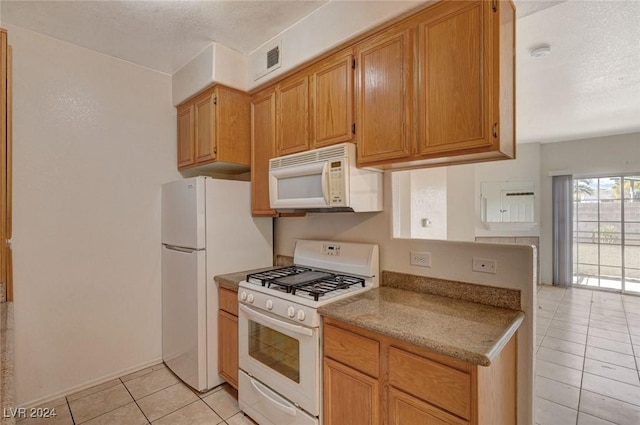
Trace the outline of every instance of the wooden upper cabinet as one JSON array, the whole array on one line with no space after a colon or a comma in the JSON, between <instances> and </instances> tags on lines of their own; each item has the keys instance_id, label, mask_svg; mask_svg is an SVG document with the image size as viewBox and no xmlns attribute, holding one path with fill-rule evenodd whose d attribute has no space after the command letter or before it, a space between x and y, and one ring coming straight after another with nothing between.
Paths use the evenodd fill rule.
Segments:
<instances>
[{"instance_id":1,"label":"wooden upper cabinet","mask_svg":"<svg viewBox=\"0 0 640 425\"><path fill-rule=\"evenodd\" d=\"M309 77L306 73L302 75L297 74L279 84L276 91L276 101L278 106L277 123L277 133L276 156L280 156L303 151L308 150L310 146L310 136L309 128L310 124L309 115Z\"/></svg>"},{"instance_id":2,"label":"wooden upper cabinet","mask_svg":"<svg viewBox=\"0 0 640 425\"><path fill-rule=\"evenodd\" d=\"M195 130L194 125L195 121L194 118L195 116L194 107L191 103L178 108L177 117L178 139L178 168L186 167L195 163L195 141L194 134Z\"/></svg>"},{"instance_id":3,"label":"wooden upper cabinet","mask_svg":"<svg viewBox=\"0 0 640 425\"><path fill-rule=\"evenodd\" d=\"M250 99L248 94L220 85L216 85L188 101L178 106L177 111L178 143L178 168L182 169L197 166L211 164L222 172L246 172L250 163Z\"/></svg>"},{"instance_id":4,"label":"wooden upper cabinet","mask_svg":"<svg viewBox=\"0 0 640 425\"><path fill-rule=\"evenodd\" d=\"M215 135L216 125L216 108L217 99L215 91L198 98L194 103L195 113L195 159L196 163L207 162L215 159L217 150Z\"/></svg>"},{"instance_id":5,"label":"wooden upper cabinet","mask_svg":"<svg viewBox=\"0 0 640 425\"><path fill-rule=\"evenodd\" d=\"M433 7L418 28L420 89L418 93L419 107L419 154L433 154L492 145L492 100L493 80L491 35L491 2L471 2L444 2Z\"/></svg>"},{"instance_id":6,"label":"wooden upper cabinet","mask_svg":"<svg viewBox=\"0 0 640 425\"><path fill-rule=\"evenodd\" d=\"M310 71L311 115L312 127L311 144L313 148L325 147L334 144L351 141L354 136L354 118L353 114L354 86L353 78L355 62L351 48L346 51L340 52L322 61Z\"/></svg>"},{"instance_id":7,"label":"wooden upper cabinet","mask_svg":"<svg viewBox=\"0 0 640 425\"><path fill-rule=\"evenodd\" d=\"M393 28L356 45L356 76L357 108L356 131L358 143L358 165L364 165L380 161L404 158L409 155L412 142L413 76L413 30L401 28Z\"/></svg>"},{"instance_id":8,"label":"wooden upper cabinet","mask_svg":"<svg viewBox=\"0 0 640 425\"><path fill-rule=\"evenodd\" d=\"M276 99L275 88L271 87L253 96L251 102L251 171L252 193L252 212L254 216L276 216L276 211L270 208L269 193L269 161L274 155L276 127Z\"/></svg>"}]
</instances>

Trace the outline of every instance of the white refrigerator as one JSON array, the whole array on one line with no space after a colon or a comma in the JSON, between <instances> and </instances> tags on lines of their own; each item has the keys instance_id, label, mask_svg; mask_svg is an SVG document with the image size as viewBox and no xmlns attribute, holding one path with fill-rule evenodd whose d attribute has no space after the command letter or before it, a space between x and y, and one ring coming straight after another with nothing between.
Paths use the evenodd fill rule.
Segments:
<instances>
[{"instance_id":1,"label":"white refrigerator","mask_svg":"<svg viewBox=\"0 0 640 425\"><path fill-rule=\"evenodd\" d=\"M162 184L162 357L166 365L187 384L198 391L204 391L224 382L218 372L218 288L212 277L216 275L236 272L255 268L271 266L273 261L273 227L271 218L252 218L250 182L215 179L207 177L196 177Z\"/></svg>"}]
</instances>

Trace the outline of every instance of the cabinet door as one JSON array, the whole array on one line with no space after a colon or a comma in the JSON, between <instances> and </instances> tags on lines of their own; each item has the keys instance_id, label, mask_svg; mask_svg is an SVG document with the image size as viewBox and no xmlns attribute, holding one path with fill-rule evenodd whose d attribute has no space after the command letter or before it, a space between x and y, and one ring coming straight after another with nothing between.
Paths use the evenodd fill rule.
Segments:
<instances>
[{"instance_id":1,"label":"cabinet door","mask_svg":"<svg viewBox=\"0 0 640 425\"><path fill-rule=\"evenodd\" d=\"M219 335L219 374L232 386L236 389L238 388L238 323L238 318L224 311L220 310L218 319Z\"/></svg>"},{"instance_id":2,"label":"cabinet door","mask_svg":"<svg viewBox=\"0 0 640 425\"><path fill-rule=\"evenodd\" d=\"M493 76L492 63L491 2L475 1L457 1L438 4L424 14L425 20L418 25L420 86L418 90L419 110L419 154L424 155L433 155L475 148L490 147L493 142L492 102Z\"/></svg>"},{"instance_id":3,"label":"cabinet door","mask_svg":"<svg viewBox=\"0 0 640 425\"><path fill-rule=\"evenodd\" d=\"M308 75L294 77L285 81L278 86L277 95L278 118L277 135L276 156L280 156L307 150L309 149L309 81Z\"/></svg>"},{"instance_id":4,"label":"cabinet door","mask_svg":"<svg viewBox=\"0 0 640 425\"><path fill-rule=\"evenodd\" d=\"M195 116L194 106L191 103L178 108L177 115L178 143L177 141L178 151L177 155L178 159L178 168L182 168L194 164L195 158L194 120Z\"/></svg>"},{"instance_id":5,"label":"cabinet door","mask_svg":"<svg viewBox=\"0 0 640 425\"><path fill-rule=\"evenodd\" d=\"M215 92L211 91L195 100L195 163L202 163L215 160L216 156L215 129L215 107L216 99Z\"/></svg>"},{"instance_id":6,"label":"cabinet door","mask_svg":"<svg viewBox=\"0 0 640 425\"><path fill-rule=\"evenodd\" d=\"M251 171L252 193L252 215L257 216L276 216L276 211L270 208L269 195L269 160L273 155L275 140L276 111L275 106L275 90L271 88L258 94L252 98L251 107Z\"/></svg>"},{"instance_id":7,"label":"cabinet door","mask_svg":"<svg viewBox=\"0 0 640 425\"><path fill-rule=\"evenodd\" d=\"M379 409L380 398L379 393L379 384L377 380L332 360L324 358L324 425L376 425L380 424Z\"/></svg>"},{"instance_id":8,"label":"cabinet door","mask_svg":"<svg viewBox=\"0 0 640 425\"><path fill-rule=\"evenodd\" d=\"M401 392L393 388L389 388L389 425L468 425L469 423L445 412L418 399Z\"/></svg>"},{"instance_id":9,"label":"cabinet door","mask_svg":"<svg viewBox=\"0 0 640 425\"><path fill-rule=\"evenodd\" d=\"M397 29L383 33L364 42L356 47L357 105L356 131L358 142L358 164L364 164L407 157L410 153L412 137L413 83L413 31L405 29Z\"/></svg>"},{"instance_id":10,"label":"cabinet door","mask_svg":"<svg viewBox=\"0 0 640 425\"><path fill-rule=\"evenodd\" d=\"M311 72L311 108L312 130L312 144L314 148L322 147L353 140L353 134L353 55L351 50L342 52L323 61L321 66Z\"/></svg>"},{"instance_id":11,"label":"cabinet door","mask_svg":"<svg viewBox=\"0 0 640 425\"><path fill-rule=\"evenodd\" d=\"M250 166L250 99L249 95L243 92L223 86L219 85L215 89L215 140L215 152L216 160L231 163Z\"/></svg>"}]
</instances>

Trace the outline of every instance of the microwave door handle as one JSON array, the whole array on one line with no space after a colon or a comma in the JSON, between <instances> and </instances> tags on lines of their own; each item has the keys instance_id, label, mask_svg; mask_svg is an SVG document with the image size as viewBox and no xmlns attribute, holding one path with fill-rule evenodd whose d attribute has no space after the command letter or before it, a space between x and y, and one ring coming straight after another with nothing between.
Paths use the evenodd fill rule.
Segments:
<instances>
[{"instance_id":1,"label":"microwave door handle","mask_svg":"<svg viewBox=\"0 0 640 425\"><path fill-rule=\"evenodd\" d=\"M279 320L273 318L264 314L258 312L244 305L240 305L240 309L248 315L258 318L269 324L291 331L295 333L300 334L307 336L313 336L313 331L309 328L303 326L295 325Z\"/></svg>"},{"instance_id":2,"label":"microwave door handle","mask_svg":"<svg viewBox=\"0 0 640 425\"><path fill-rule=\"evenodd\" d=\"M328 207L330 205L328 185L329 175L329 162L325 162L322 171L322 177L321 181L322 193L325 203Z\"/></svg>"}]
</instances>

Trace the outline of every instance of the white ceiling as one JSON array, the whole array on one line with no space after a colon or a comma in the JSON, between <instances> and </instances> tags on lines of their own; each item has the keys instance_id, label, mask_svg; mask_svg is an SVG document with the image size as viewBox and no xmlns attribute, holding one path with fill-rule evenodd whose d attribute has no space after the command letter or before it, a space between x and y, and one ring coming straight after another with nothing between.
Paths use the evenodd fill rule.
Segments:
<instances>
[{"instance_id":1,"label":"white ceiling","mask_svg":"<svg viewBox=\"0 0 640 425\"><path fill-rule=\"evenodd\" d=\"M224 1L165 0L145 1L59 1L55 0L37 1L2 1L1 22L18 26L169 74L174 73L214 41L243 53L249 53L293 24L323 5L328 1L248 1L244 0Z\"/></svg>"},{"instance_id":2,"label":"white ceiling","mask_svg":"<svg viewBox=\"0 0 640 425\"><path fill-rule=\"evenodd\" d=\"M640 0L622 1L568 1L520 18L517 23L517 79L516 84L517 142L551 142L633 132L640 132ZM546 58L532 58L529 54L529 48L541 43L551 44L551 53Z\"/></svg>"},{"instance_id":3,"label":"white ceiling","mask_svg":"<svg viewBox=\"0 0 640 425\"><path fill-rule=\"evenodd\" d=\"M549 142L640 131L640 6L640 0L607 1L579 0L517 0L517 142ZM131 1L13 1L1 0L2 22L25 28L166 73L171 75L214 41L244 53L249 53L328 1L203 1L181 0ZM551 44L552 53L545 58L533 59L527 54L530 47L543 42Z\"/></svg>"}]
</instances>

